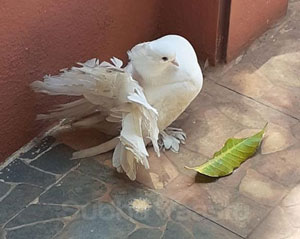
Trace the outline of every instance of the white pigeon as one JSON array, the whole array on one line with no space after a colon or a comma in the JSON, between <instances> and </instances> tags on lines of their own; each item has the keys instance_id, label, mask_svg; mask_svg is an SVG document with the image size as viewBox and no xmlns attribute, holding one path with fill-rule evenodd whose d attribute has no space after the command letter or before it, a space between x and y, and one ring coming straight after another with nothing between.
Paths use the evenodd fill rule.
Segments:
<instances>
[{"instance_id":1,"label":"white pigeon","mask_svg":"<svg viewBox=\"0 0 300 239\"><path fill-rule=\"evenodd\" d=\"M168 35L153 41L141 43L133 47L128 53L130 63L122 69L122 61L116 58L111 58L112 64L105 62L100 63L96 58L79 65L82 67L73 67L69 70L64 69L61 74L54 76L45 76L43 81L36 81L31 84L35 91L55 95L66 95L77 96L81 98L61 106L47 115L39 115L38 119L64 119L62 129L67 129L77 127L94 127L100 130L107 128L106 122L111 122L115 124L113 128L121 130L119 136L101 145L75 152L72 158L79 158L88 157L107 152L115 148L113 155L113 165L119 172L124 171L131 180L135 180L136 176L137 163L143 164L145 168L149 168L147 146L151 142L157 155L159 156L159 146L178 152L180 143L185 141L185 133L180 129L168 127L187 107L198 94L202 88L203 80L202 72L198 63L194 49L186 39L177 35ZM161 139L161 144L158 143L160 133Z\"/></svg>"}]
</instances>

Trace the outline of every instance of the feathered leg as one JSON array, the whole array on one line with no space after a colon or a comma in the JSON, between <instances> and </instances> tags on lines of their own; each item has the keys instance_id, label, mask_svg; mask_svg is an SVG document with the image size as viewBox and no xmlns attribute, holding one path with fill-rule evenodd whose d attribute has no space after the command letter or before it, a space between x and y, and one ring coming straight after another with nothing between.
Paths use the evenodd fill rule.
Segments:
<instances>
[{"instance_id":1,"label":"feathered leg","mask_svg":"<svg viewBox=\"0 0 300 239\"><path fill-rule=\"evenodd\" d=\"M93 147L78 151L73 153L73 155L72 159L77 159L90 157L94 156L111 151L112 150L116 147L119 142L119 137L116 137L104 143L97 146Z\"/></svg>"},{"instance_id":2,"label":"feathered leg","mask_svg":"<svg viewBox=\"0 0 300 239\"><path fill-rule=\"evenodd\" d=\"M160 132L160 136L161 136L159 145L160 145L161 148L168 150L170 149L171 150L174 152L178 153L179 151L180 144L185 144L186 134L182 131L184 130L177 128L169 127L162 131Z\"/></svg>"}]
</instances>

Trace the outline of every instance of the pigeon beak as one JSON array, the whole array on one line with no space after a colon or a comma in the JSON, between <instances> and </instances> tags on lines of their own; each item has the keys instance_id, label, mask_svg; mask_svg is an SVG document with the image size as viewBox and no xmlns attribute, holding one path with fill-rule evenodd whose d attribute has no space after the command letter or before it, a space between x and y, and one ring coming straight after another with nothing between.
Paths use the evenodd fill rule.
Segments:
<instances>
[{"instance_id":1,"label":"pigeon beak","mask_svg":"<svg viewBox=\"0 0 300 239\"><path fill-rule=\"evenodd\" d=\"M175 59L171 61L171 63L178 67L179 67L179 65L177 61L175 60L177 59Z\"/></svg>"}]
</instances>

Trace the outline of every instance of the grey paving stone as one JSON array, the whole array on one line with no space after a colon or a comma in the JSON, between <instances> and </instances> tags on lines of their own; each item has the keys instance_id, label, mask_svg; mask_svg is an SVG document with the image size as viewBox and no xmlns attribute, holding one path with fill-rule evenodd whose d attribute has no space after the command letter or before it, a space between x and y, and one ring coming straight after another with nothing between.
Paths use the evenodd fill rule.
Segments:
<instances>
[{"instance_id":1,"label":"grey paving stone","mask_svg":"<svg viewBox=\"0 0 300 239\"><path fill-rule=\"evenodd\" d=\"M104 184L92 178L75 171L72 171L64 178L58 183L53 186L46 192L40 197L40 202L43 203L63 204L70 205L82 205L86 204L92 200L103 196L106 191L106 188Z\"/></svg>"},{"instance_id":2,"label":"grey paving stone","mask_svg":"<svg viewBox=\"0 0 300 239\"><path fill-rule=\"evenodd\" d=\"M2 174L0 174L0 179L2 179L6 182L26 183L40 186L45 187L55 182L56 179L55 176L42 172L31 167L22 162L20 159L17 159L13 161L7 166L1 170Z\"/></svg>"},{"instance_id":3,"label":"grey paving stone","mask_svg":"<svg viewBox=\"0 0 300 239\"><path fill-rule=\"evenodd\" d=\"M33 159L34 158L46 150L55 142L55 138L50 136L46 136L48 137L43 138L40 143L36 145L28 151L24 153L21 154L20 157L23 158Z\"/></svg>"},{"instance_id":4,"label":"grey paving stone","mask_svg":"<svg viewBox=\"0 0 300 239\"><path fill-rule=\"evenodd\" d=\"M198 214L179 204L175 203L172 209L170 217L175 222L181 224L181 225L191 229L192 227L195 223L199 223L206 219L203 218L203 217Z\"/></svg>"},{"instance_id":5,"label":"grey paving stone","mask_svg":"<svg viewBox=\"0 0 300 239\"><path fill-rule=\"evenodd\" d=\"M164 234L162 238L165 239L176 239L174 238L183 239L192 239L193 237L190 233L185 230L180 224L169 221L165 230Z\"/></svg>"},{"instance_id":6,"label":"grey paving stone","mask_svg":"<svg viewBox=\"0 0 300 239\"><path fill-rule=\"evenodd\" d=\"M130 235L129 235L128 239L157 239L161 238L162 232L160 230L156 229L144 228L140 228L135 231Z\"/></svg>"},{"instance_id":7,"label":"grey paving stone","mask_svg":"<svg viewBox=\"0 0 300 239\"><path fill-rule=\"evenodd\" d=\"M0 239L5 239L5 233L4 229L0 228Z\"/></svg>"},{"instance_id":8,"label":"grey paving stone","mask_svg":"<svg viewBox=\"0 0 300 239\"><path fill-rule=\"evenodd\" d=\"M17 213L26 206L30 202L40 195L40 194L43 190L39 187L33 186L31 185L21 184L19 185L18 185L1 201L0 206L0 224L2 224L8 221L11 217Z\"/></svg>"},{"instance_id":9,"label":"grey paving stone","mask_svg":"<svg viewBox=\"0 0 300 239\"><path fill-rule=\"evenodd\" d=\"M62 174L67 172L79 162L78 160L70 160L74 151L73 149L63 144L59 144L48 151L30 163L30 164L47 171L58 174Z\"/></svg>"},{"instance_id":10,"label":"grey paving stone","mask_svg":"<svg viewBox=\"0 0 300 239\"><path fill-rule=\"evenodd\" d=\"M135 225L129 221L123 218L122 216L111 204L107 203L98 202L88 205L83 211L79 218L71 222L63 231L57 238L88 239L120 239L127 238L127 236L135 227Z\"/></svg>"},{"instance_id":11,"label":"grey paving stone","mask_svg":"<svg viewBox=\"0 0 300 239\"><path fill-rule=\"evenodd\" d=\"M6 184L7 183L0 182L0 198L6 194L10 188L10 185Z\"/></svg>"},{"instance_id":12,"label":"grey paving stone","mask_svg":"<svg viewBox=\"0 0 300 239\"><path fill-rule=\"evenodd\" d=\"M240 237L228 230L218 225L217 224L207 220L204 220L200 223L194 224L193 227L193 234L195 239L204 239L202 238L209 239L242 239L242 237Z\"/></svg>"},{"instance_id":13,"label":"grey paving stone","mask_svg":"<svg viewBox=\"0 0 300 239\"><path fill-rule=\"evenodd\" d=\"M35 222L41 222L45 220L60 218L73 215L77 210L76 208L72 207L65 207L57 205L50 205L32 204L25 208L22 212L6 225L6 228L12 228L18 226L24 225Z\"/></svg>"},{"instance_id":14,"label":"grey paving stone","mask_svg":"<svg viewBox=\"0 0 300 239\"><path fill-rule=\"evenodd\" d=\"M39 223L34 225L22 227L11 231L8 231L6 237L8 239L48 239L53 238L53 236L57 234L62 229L64 225L62 222L58 221L53 221L51 222L43 223Z\"/></svg>"},{"instance_id":15,"label":"grey paving stone","mask_svg":"<svg viewBox=\"0 0 300 239\"><path fill-rule=\"evenodd\" d=\"M183 226L189 231L191 231L195 239L240 239L242 238L228 230L204 218L198 214L181 205L177 204L173 206L173 210L171 213L171 219L175 222Z\"/></svg>"},{"instance_id":16,"label":"grey paving stone","mask_svg":"<svg viewBox=\"0 0 300 239\"><path fill-rule=\"evenodd\" d=\"M137 184L130 185L128 184L112 189L111 196L115 204L121 209L129 216L140 222L149 226L157 227L162 226L166 223L167 219L167 211L171 205L169 200L164 199L157 194L145 189L140 188Z\"/></svg>"},{"instance_id":17,"label":"grey paving stone","mask_svg":"<svg viewBox=\"0 0 300 239\"><path fill-rule=\"evenodd\" d=\"M80 166L78 168L79 171L85 174L96 178L107 183L116 183L120 182L120 177L119 179L120 174L116 172L117 171L113 169L100 163L95 160L91 159L85 159L80 162Z\"/></svg>"}]
</instances>

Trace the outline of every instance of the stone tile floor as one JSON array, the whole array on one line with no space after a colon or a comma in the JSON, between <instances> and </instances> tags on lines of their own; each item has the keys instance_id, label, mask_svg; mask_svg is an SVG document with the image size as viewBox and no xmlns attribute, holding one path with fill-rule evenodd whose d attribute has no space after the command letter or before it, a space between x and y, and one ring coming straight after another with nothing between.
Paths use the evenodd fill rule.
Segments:
<instances>
[{"instance_id":1,"label":"stone tile floor","mask_svg":"<svg viewBox=\"0 0 300 239\"><path fill-rule=\"evenodd\" d=\"M68 146L55 141L53 137L45 137L42 142L27 152L22 154L0 170L0 238L15 239L28 238L32 239L69 238L91 239L128 238L132 239L151 238L220 238L237 239L241 237L232 232L158 193L144 187L139 184L128 181L126 177L115 172L107 163L111 158L111 154L105 154L94 159L90 158L79 161L69 160L74 150Z\"/></svg>"},{"instance_id":2,"label":"stone tile floor","mask_svg":"<svg viewBox=\"0 0 300 239\"><path fill-rule=\"evenodd\" d=\"M107 238L169 238L234 239L238 238L261 239L300 239L300 77L300 0L290 1L288 15L259 39L240 57L234 62L228 65L209 69L205 72L205 79L203 91L174 125L183 128L188 136L186 145L182 146L179 154L165 151L159 159L152 154L150 159L151 171L139 170L138 183L131 182L111 168L111 153L92 158L74 161L69 160L74 149L83 148L97 143L104 139L93 132L76 132L68 135L64 135L57 140L48 136L31 149L15 157L0 168L0 238L14 239L23 238ZM216 151L220 149L227 138L248 136L262 128L266 122L270 123L260 151L231 175L215 180L198 175L191 171L184 169L184 165L193 166L203 163Z\"/></svg>"}]
</instances>

